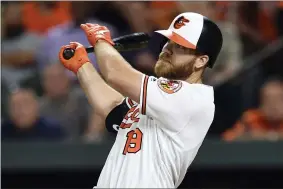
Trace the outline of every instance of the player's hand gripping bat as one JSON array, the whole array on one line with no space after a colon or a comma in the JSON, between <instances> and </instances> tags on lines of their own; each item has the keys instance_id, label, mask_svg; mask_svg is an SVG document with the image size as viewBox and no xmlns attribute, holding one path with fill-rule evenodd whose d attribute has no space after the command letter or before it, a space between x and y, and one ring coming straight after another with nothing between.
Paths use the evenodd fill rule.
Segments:
<instances>
[{"instance_id":1,"label":"player's hand gripping bat","mask_svg":"<svg viewBox=\"0 0 283 189\"><path fill-rule=\"evenodd\" d=\"M113 39L114 44L114 48L119 51L128 51L137 50L143 48L145 48L148 44L150 37L148 34L144 33L140 32L142 33L135 33L123 36L116 38ZM66 48L63 53L63 57L67 60L73 57L75 52L75 50L70 48ZM91 46L86 48L87 53L91 53L94 52L94 47Z\"/></svg>"}]
</instances>

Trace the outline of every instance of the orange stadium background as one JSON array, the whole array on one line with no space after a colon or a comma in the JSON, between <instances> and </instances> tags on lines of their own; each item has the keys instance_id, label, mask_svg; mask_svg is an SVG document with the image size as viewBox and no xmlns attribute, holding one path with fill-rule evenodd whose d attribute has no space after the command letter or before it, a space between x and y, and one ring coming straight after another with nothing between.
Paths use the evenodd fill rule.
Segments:
<instances>
[{"instance_id":1,"label":"orange stadium background","mask_svg":"<svg viewBox=\"0 0 283 189\"><path fill-rule=\"evenodd\" d=\"M168 28L173 18L181 12L196 12L208 17L217 23L223 34L224 44L214 69L206 71L203 82L214 87L216 110L214 120L203 144L196 158L192 164L180 188L283 188L282 176L283 172L283 40L283 1L211 1L207 2L201 1L192 2L177 1L31 1L1 1L1 127L2 187L7 189L18 188L76 188L85 189L94 187L115 137L106 131L104 121L95 116L95 109L91 108L75 75L61 68L58 58L58 51L61 46L75 40L86 46L90 46L79 25L86 22L103 24L110 29L113 38L136 32L146 32L153 36L146 49L121 53L124 58L135 68L149 75L154 75L153 68L162 47L163 38L153 31ZM89 58L99 71L94 54L89 54ZM47 123L39 121L49 119L46 131L41 132L40 128Z\"/></svg>"}]
</instances>

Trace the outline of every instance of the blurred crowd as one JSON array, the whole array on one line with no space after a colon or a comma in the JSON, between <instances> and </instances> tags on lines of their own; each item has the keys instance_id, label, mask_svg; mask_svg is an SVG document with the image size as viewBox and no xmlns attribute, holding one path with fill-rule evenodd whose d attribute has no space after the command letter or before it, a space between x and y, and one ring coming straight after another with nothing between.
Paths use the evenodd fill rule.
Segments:
<instances>
[{"instance_id":1,"label":"blurred crowd","mask_svg":"<svg viewBox=\"0 0 283 189\"><path fill-rule=\"evenodd\" d=\"M135 32L144 32L151 33L153 37L148 48L138 51L121 53L132 66L145 73L153 75L153 67L161 48L164 38L152 32L155 30L168 28L173 18L181 12L195 12L200 13L214 20L222 30L224 41L222 50L214 69L205 72L205 83L215 87L216 116L207 137L218 137L228 142L238 140L278 140L283 139L283 49L282 45L283 27L283 2L255 2L228 2L187 2L163 1L132 2L114 1L95 2L85 1L69 2L65 1L47 2L2 2L1 42L1 135L2 141L27 141L34 140L99 142L112 138L105 130L104 122L95 116L95 109L91 108L74 74L63 69L58 59L58 53L61 46L67 44L71 41L77 41L89 47L87 40L79 25L87 22L105 25L110 29L113 38ZM98 69L94 54L89 54L92 63Z\"/></svg>"}]
</instances>

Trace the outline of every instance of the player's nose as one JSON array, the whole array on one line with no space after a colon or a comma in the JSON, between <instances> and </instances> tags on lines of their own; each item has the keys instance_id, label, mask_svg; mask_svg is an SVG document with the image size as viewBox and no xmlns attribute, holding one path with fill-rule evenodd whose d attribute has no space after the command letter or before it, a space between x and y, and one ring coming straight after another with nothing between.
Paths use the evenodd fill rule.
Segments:
<instances>
[{"instance_id":1,"label":"player's nose","mask_svg":"<svg viewBox=\"0 0 283 189\"><path fill-rule=\"evenodd\" d=\"M162 52L164 52L170 55L174 54L173 53L172 49L173 45L172 46L173 42L172 44L169 40L164 46L162 50Z\"/></svg>"},{"instance_id":2,"label":"player's nose","mask_svg":"<svg viewBox=\"0 0 283 189\"><path fill-rule=\"evenodd\" d=\"M172 55L173 52L172 51L170 48L171 47L168 47L167 43L162 50L162 52L163 52L169 55Z\"/></svg>"}]
</instances>

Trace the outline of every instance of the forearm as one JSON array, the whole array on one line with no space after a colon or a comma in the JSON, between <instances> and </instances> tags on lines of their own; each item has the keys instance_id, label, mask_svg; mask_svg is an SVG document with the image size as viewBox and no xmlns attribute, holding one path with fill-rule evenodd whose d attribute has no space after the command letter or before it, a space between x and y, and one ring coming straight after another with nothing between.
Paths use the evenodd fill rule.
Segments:
<instances>
[{"instance_id":1,"label":"forearm","mask_svg":"<svg viewBox=\"0 0 283 189\"><path fill-rule=\"evenodd\" d=\"M139 91L142 78L142 74L133 68L131 66L112 46L105 42L101 40L95 46L95 53L97 60L98 65L100 69L101 73L109 85L119 92L124 96L130 97L133 101L139 102L139 98L135 91ZM138 79L137 77L138 74Z\"/></svg>"},{"instance_id":2,"label":"forearm","mask_svg":"<svg viewBox=\"0 0 283 189\"><path fill-rule=\"evenodd\" d=\"M94 47L94 50L97 61L97 63L100 69L102 75L105 79L107 82L112 78L121 75L121 73L128 69L132 68L131 67L125 59L121 56L119 52L116 51L111 45L106 42L102 40L99 40Z\"/></svg>"},{"instance_id":3,"label":"forearm","mask_svg":"<svg viewBox=\"0 0 283 189\"><path fill-rule=\"evenodd\" d=\"M80 82L81 86L85 93L92 107L95 109L96 113L105 118L111 110L121 102L124 98L122 95L106 84L105 82L100 76L91 63L86 63L78 70L77 75Z\"/></svg>"},{"instance_id":4,"label":"forearm","mask_svg":"<svg viewBox=\"0 0 283 189\"><path fill-rule=\"evenodd\" d=\"M110 31L106 28L108 27L88 23L80 25L84 31L87 36L89 41L94 47L94 51L100 71L102 76L111 87L124 96L129 98L138 103L139 103L141 87L144 79L144 74L134 69L130 65L120 54L112 45L114 44L111 38ZM61 51L63 52L63 48Z\"/></svg>"}]
</instances>

